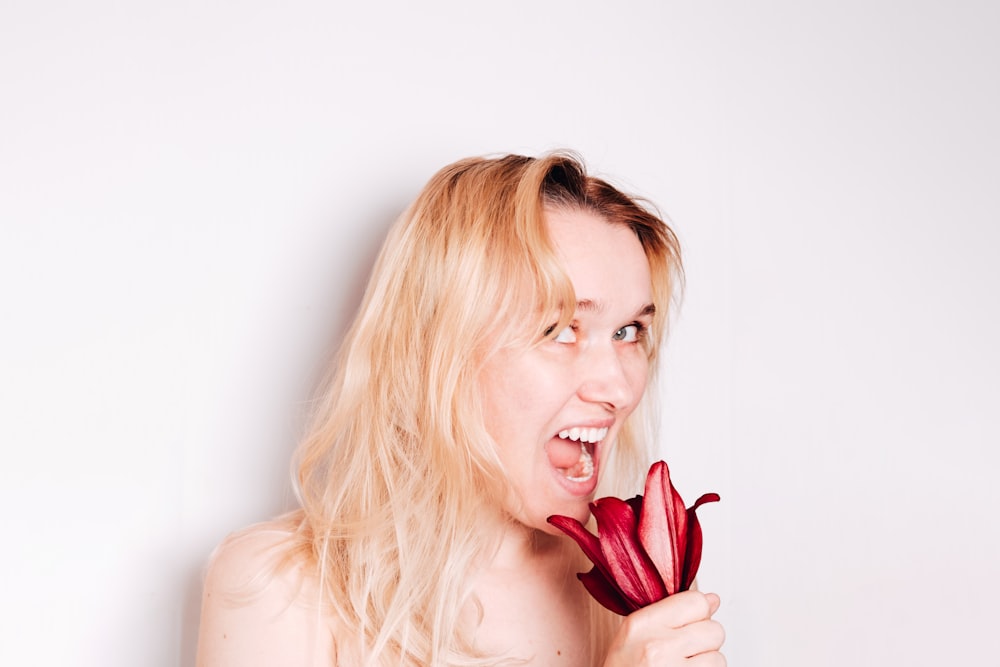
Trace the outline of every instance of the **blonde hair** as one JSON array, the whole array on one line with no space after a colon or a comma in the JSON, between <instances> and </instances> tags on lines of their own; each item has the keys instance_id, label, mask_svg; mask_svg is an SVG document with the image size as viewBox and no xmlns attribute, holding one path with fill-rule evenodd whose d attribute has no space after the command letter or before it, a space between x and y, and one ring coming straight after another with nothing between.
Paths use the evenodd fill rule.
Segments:
<instances>
[{"instance_id":1,"label":"blonde hair","mask_svg":"<svg viewBox=\"0 0 1000 667\"><path fill-rule=\"evenodd\" d=\"M297 454L301 512L297 515L299 548L311 552L325 599L358 643L354 648L366 664L446 665L496 664L496 658L475 655L460 612L470 600L469 581L473 566L491 555L497 540L475 529L507 493L507 481L482 418L478 376L483 360L503 345L536 345L552 324L552 312L566 325L577 301L550 241L544 219L546 208L582 209L599 214L610 223L627 225L639 238L649 261L656 312L649 347L651 365L659 348L674 287L681 274L677 240L667 225L648 208L601 180L587 176L580 160L571 154L557 153L538 158L515 156L465 159L439 171L391 230L379 256L357 317L347 334L331 378L317 405L314 421ZM616 463L602 468L602 491L609 492L606 482L627 482L634 494L650 457L634 423L623 431L616 444Z\"/></svg>"}]
</instances>

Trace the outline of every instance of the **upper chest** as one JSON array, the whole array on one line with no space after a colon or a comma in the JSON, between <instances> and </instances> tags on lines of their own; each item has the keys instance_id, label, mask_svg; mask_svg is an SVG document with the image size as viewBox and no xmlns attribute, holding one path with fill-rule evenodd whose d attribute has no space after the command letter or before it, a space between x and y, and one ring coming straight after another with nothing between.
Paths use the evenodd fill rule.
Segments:
<instances>
[{"instance_id":1,"label":"upper chest","mask_svg":"<svg viewBox=\"0 0 1000 667\"><path fill-rule=\"evenodd\" d=\"M590 650L588 602L584 589L572 572L542 566L521 571L493 572L480 577L476 582L475 593L482 606L482 619L474 635L477 648L496 654L526 660L530 666L581 666L590 664Z\"/></svg>"}]
</instances>

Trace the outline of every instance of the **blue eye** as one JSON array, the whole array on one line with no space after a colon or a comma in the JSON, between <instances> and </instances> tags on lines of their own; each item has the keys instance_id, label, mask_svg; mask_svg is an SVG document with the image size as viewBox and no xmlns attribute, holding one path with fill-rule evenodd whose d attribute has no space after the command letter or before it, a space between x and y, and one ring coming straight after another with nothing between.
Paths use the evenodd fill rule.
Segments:
<instances>
[{"instance_id":1,"label":"blue eye","mask_svg":"<svg viewBox=\"0 0 1000 667\"><path fill-rule=\"evenodd\" d=\"M611 338L615 341L626 342L637 342L642 336L644 332L644 327L640 324L634 323L618 329Z\"/></svg>"}]
</instances>

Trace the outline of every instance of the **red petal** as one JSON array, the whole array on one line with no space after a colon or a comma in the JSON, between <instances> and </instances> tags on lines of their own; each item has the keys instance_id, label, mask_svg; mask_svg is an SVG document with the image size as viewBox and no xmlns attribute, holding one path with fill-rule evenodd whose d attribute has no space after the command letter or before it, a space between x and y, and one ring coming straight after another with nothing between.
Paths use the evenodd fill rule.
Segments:
<instances>
[{"instance_id":1,"label":"red petal","mask_svg":"<svg viewBox=\"0 0 1000 667\"><path fill-rule=\"evenodd\" d=\"M677 592L681 586L683 562L687 537L687 515L681 498L670 482L668 465L660 460L650 468L646 483L639 527L639 536L642 544L657 570L669 594Z\"/></svg>"},{"instance_id":2,"label":"red petal","mask_svg":"<svg viewBox=\"0 0 1000 667\"><path fill-rule=\"evenodd\" d=\"M638 495L625 501L631 506L633 511L636 516L641 516L641 511L643 499L643 495Z\"/></svg>"},{"instance_id":3,"label":"red petal","mask_svg":"<svg viewBox=\"0 0 1000 667\"><path fill-rule=\"evenodd\" d=\"M702 505L709 502L719 502L721 498L718 493L707 493L699 497L692 506L688 508L688 512L692 512Z\"/></svg>"},{"instance_id":4,"label":"red petal","mask_svg":"<svg viewBox=\"0 0 1000 667\"><path fill-rule=\"evenodd\" d=\"M680 590L688 590L696 577L702 554L702 530L695 510L701 505L708 502L716 502L720 500L719 494L709 493L700 497L687 511L689 526L689 533L684 562L684 571Z\"/></svg>"},{"instance_id":5,"label":"red petal","mask_svg":"<svg viewBox=\"0 0 1000 667\"><path fill-rule=\"evenodd\" d=\"M674 539L667 517L667 492L666 488L669 484L669 472L665 463L661 461L653 464L647 476L640 515L639 532L640 540L662 579L668 588L672 586L673 576L673 563L672 552Z\"/></svg>"},{"instance_id":6,"label":"red petal","mask_svg":"<svg viewBox=\"0 0 1000 667\"><path fill-rule=\"evenodd\" d=\"M643 548L639 540L636 516L628 502L612 497L599 499L592 504L592 510L597 522L601 548L612 580L632 603L643 606L661 599L668 594L654 565Z\"/></svg>"},{"instance_id":7,"label":"red petal","mask_svg":"<svg viewBox=\"0 0 1000 667\"><path fill-rule=\"evenodd\" d=\"M554 526L576 541L587 557L596 565L604 564L604 558L598 538L591 533L576 519L560 515L552 515L547 518L548 523Z\"/></svg>"},{"instance_id":8,"label":"red petal","mask_svg":"<svg viewBox=\"0 0 1000 667\"><path fill-rule=\"evenodd\" d=\"M577 575L588 592L603 606L613 612L624 616L639 608L625 597L617 586L603 575L596 566L587 573L581 573Z\"/></svg>"},{"instance_id":9,"label":"red petal","mask_svg":"<svg viewBox=\"0 0 1000 667\"><path fill-rule=\"evenodd\" d=\"M615 582L610 572L598 538L592 534L576 519L554 514L547 519L550 524L558 528L576 541L587 557L595 564L589 572L577 575L588 591L598 602L608 609L621 615L627 615L640 607L629 600Z\"/></svg>"},{"instance_id":10,"label":"red petal","mask_svg":"<svg viewBox=\"0 0 1000 667\"><path fill-rule=\"evenodd\" d=\"M672 495L671 511L668 515L673 523L676 534L676 541L672 552L674 560L674 592L681 590L682 576L689 534L688 517L683 500L671 483L670 488Z\"/></svg>"},{"instance_id":11,"label":"red petal","mask_svg":"<svg viewBox=\"0 0 1000 667\"><path fill-rule=\"evenodd\" d=\"M696 576L700 563L702 548L702 531L695 510L702 504L720 500L715 493L704 494L686 511L680 496L670 483L668 467L662 460L651 467L646 484L645 496L637 496L625 501L610 497L597 500L590 505L598 526L598 536L593 535L577 519L556 515L547 518L549 522L574 539L594 565L593 570L577 575L587 590L601 604L613 612L624 615L675 592L687 590ZM668 572L668 577L660 578L663 571Z\"/></svg>"},{"instance_id":12,"label":"red petal","mask_svg":"<svg viewBox=\"0 0 1000 667\"><path fill-rule=\"evenodd\" d=\"M559 515L548 516L547 521L575 540L585 554L595 566L603 578L612 585L616 585L601 547L599 539L591 533L576 519ZM623 596L619 589L616 594Z\"/></svg>"}]
</instances>

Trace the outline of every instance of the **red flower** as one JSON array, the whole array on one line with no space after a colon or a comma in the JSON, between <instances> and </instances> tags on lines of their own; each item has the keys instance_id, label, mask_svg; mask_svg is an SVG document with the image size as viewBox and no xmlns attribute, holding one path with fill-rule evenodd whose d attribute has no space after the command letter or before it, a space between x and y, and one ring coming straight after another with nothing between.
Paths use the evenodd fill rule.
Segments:
<instances>
[{"instance_id":1,"label":"red flower","mask_svg":"<svg viewBox=\"0 0 1000 667\"><path fill-rule=\"evenodd\" d=\"M598 536L594 536L576 519L558 515L550 516L547 520L575 540L594 565L594 569L577 575L592 596L611 611L625 615L674 593L687 590L695 578L700 563L702 548L702 532L695 511L701 504L720 500L716 493L703 494L688 510L670 481L667 464L660 460L651 467L647 477L644 494L626 501L613 497L600 498L589 505L597 523Z\"/></svg>"}]
</instances>

